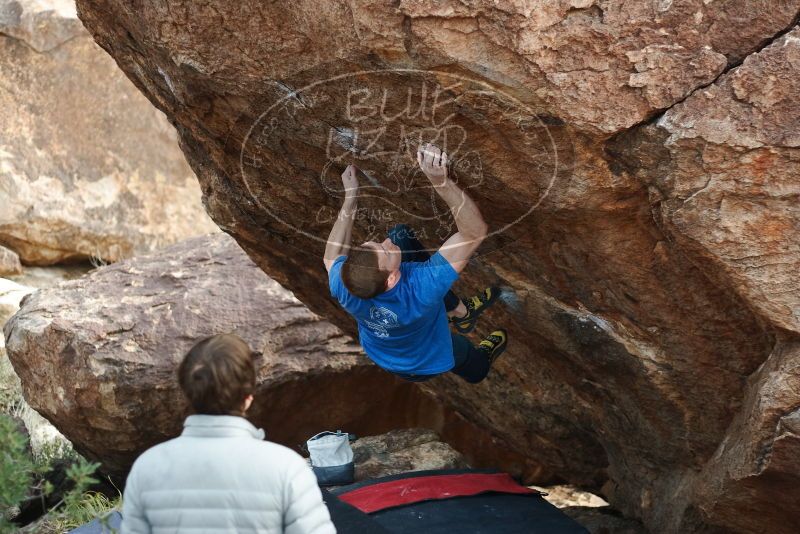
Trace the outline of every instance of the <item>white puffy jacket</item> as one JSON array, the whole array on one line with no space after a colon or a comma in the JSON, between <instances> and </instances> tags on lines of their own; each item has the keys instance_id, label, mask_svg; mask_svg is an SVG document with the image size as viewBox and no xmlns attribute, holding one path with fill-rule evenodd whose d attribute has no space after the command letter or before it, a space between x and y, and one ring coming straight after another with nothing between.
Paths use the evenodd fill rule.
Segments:
<instances>
[{"instance_id":1,"label":"white puffy jacket","mask_svg":"<svg viewBox=\"0 0 800 534\"><path fill-rule=\"evenodd\" d=\"M313 472L300 455L283 446L263 440L265 434L242 417L228 416L192 415L187 418L181 436L149 449L136 460L127 480L123 498L122 534L238 533L336 534Z\"/></svg>"}]
</instances>

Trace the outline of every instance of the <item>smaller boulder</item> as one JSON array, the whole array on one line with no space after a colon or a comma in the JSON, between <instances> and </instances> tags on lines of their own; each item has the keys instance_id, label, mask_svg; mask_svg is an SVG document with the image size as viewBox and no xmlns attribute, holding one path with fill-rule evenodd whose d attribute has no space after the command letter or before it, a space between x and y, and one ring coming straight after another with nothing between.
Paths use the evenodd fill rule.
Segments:
<instances>
[{"instance_id":1,"label":"smaller boulder","mask_svg":"<svg viewBox=\"0 0 800 534\"><path fill-rule=\"evenodd\" d=\"M35 288L29 287L4 278L0 278L0 327L19 309L21 300L27 295L35 291ZM3 341L4 337L0 336L0 349L4 346Z\"/></svg>"},{"instance_id":2,"label":"smaller boulder","mask_svg":"<svg viewBox=\"0 0 800 534\"><path fill-rule=\"evenodd\" d=\"M1 0L0 5L0 32L23 41L37 52L48 52L66 41L83 34L85 30L78 19L74 2L70 0Z\"/></svg>"},{"instance_id":3,"label":"smaller boulder","mask_svg":"<svg viewBox=\"0 0 800 534\"><path fill-rule=\"evenodd\" d=\"M355 466L355 479L358 481L413 471L441 469L456 469L470 467L463 455L444 442L434 431L420 428L411 428L407 429L394 430L382 435L359 438L352 444Z\"/></svg>"},{"instance_id":4,"label":"smaller boulder","mask_svg":"<svg viewBox=\"0 0 800 534\"><path fill-rule=\"evenodd\" d=\"M54 450L62 447L69 448L67 441L54 427L29 406L23 397L21 384L5 352L5 337L0 334L0 413L6 413L21 423L25 435L34 456L38 455L45 449ZM34 292L36 288L20 284L10 280L0 278L0 328L18 310L22 300L28 295Z\"/></svg>"},{"instance_id":5,"label":"smaller boulder","mask_svg":"<svg viewBox=\"0 0 800 534\"><path fill-rule=\"evenodd\" d=\"M192 239L154 253L96 269L81 278L37 291L4 326L8 355L22 383L24 395L31 406L55 425L85 457L102 463L105 473L123 476L136 457L147 448L179 434L188 408L177 383L176 370L183 356L197 341L217 333L238 333L257 353L257 390L248 417L256 425L266 430L268 439L294 448L321 428L347 428L359 433L380 433L393 421L385 415L411 397L412 384L404 383L370 363L353 340L309 310L289 292L263 273L229 235L216 234Z\"/></svg>"},{"instance_id":6,"label":"smaller boulder","mask_svg":"<svg viewBox=\"0 0 800 534\"><path fill-rule=\"evenodd\" d=\"M13 251L0 245L0 276L16 275L22 273L22 266L18 255Z\"/></svg>"}]
</instances>

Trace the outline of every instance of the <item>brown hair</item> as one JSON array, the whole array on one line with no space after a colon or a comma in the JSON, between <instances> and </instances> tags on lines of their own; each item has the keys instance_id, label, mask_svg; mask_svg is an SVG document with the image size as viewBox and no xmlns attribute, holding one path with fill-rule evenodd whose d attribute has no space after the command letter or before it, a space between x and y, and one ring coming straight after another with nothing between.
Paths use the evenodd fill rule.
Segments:
<instances>
[{"instance_id":1,"label":"brown hair","mask_svg":"<svg viewBox=\"0 0 800 534\"><path fill-rule=\"evenodd\" d=\"M371 248L363 248L351 252L342 267L341 274L343 283L350 293L362 299L370 299L386 290L389 272L380 270L378 265L378 252Z\"/></svg>"},{"instance_id":2,"label":"brown hair","mask_svg":"<svg viewBox=\"0 0 800 534\"><path fill-rule=\"evenodd\" d=\"M239 337L233 334L220 334L205 339L199 342L185 355L178 369L178 375L180 386L196 413L212 415L243 415L243 406L246 397L254 393L256 376L253 353L245 342Z\"/></svg>"}]
</instances>

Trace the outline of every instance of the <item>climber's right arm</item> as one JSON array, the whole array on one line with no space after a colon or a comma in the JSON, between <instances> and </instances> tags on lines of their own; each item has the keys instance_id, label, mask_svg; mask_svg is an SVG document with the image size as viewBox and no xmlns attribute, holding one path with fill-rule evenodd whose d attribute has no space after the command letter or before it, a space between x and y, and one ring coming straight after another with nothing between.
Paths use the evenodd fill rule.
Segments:
<instances>
[{"instance_id":1,"label":"climber's right arm","mask_svg":"<svg viewBox=\"0 0 800 534\"><path fill-rule=\"evenodd\" d=\"M432 144L421 146L418 152L418 163L438 194L448 205L454 217L458 231L445 242L438 252L448 261L456 272L461 272L467 264L470 258L487 236L488 228L475 202L454 182L447 175L447 155Z\"/></svg>"}]
</instances>

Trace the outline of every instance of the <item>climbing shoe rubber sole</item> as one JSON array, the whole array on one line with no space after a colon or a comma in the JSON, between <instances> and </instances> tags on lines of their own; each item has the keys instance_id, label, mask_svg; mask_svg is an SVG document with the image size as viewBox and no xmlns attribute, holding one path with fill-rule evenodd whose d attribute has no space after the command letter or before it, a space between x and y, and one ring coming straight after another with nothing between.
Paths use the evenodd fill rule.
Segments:
<instances>
[{"instance_id":1,"label":"climbing shoe rubber sole","mask_svg":"<svg viewBox=\"0 0 800 534\"><path fill-rule=\"evenodd\" d=\"M491 365L495 362L500 355L505 351L507 344L508 338L506 330L502 329L499 329L492 332L482 341L480 343L478 348L486 353Z\"/></svg>"},{"instance_id":2,"label":"climbing shoe rubber sole","mask_svg":"<svg viewBox=\"0 0 800 534\"><path fill-rule=\"evenodd\" d=\"M463 334L471 333L475 329L478 317L500 297L502 290L498 287L489 287L484 290L482 294L478 295L462 300L468 310L466 316L457 318L451 318L450 321L458 333Z\"/></svg>"}]
</instances>

